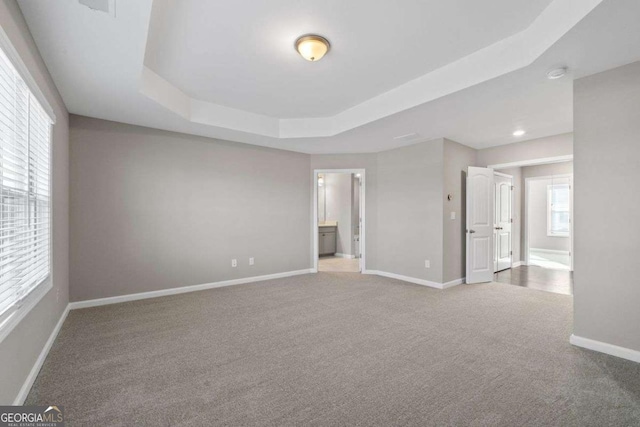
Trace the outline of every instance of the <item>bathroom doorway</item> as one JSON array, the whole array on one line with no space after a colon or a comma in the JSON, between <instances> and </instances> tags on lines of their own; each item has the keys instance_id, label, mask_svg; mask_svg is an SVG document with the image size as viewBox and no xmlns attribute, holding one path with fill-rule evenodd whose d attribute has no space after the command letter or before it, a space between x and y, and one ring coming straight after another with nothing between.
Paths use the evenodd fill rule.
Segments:
<instances>
[{"instance_id":1,"label":"bathroom doorway","mask_svg":"<svg viewBox=\"0 0 640 427\"><path fill-rule=\"evenodd\" d=\"M314 271L351 272L362 272L365 268L364 232L365 228L364 214L365 210L365 171L361 169L338 169L334 170L315 170L313 175L314 191L313 229L314 263Z\"/></svg>"}]
</instances>

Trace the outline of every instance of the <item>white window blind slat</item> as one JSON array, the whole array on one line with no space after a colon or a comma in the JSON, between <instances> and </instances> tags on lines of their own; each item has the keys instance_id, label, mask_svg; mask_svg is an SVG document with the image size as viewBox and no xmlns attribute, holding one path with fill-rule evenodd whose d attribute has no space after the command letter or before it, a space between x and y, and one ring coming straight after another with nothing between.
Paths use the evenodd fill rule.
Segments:
<instances>
[{"instance_id":1,"label":"white window blind slat","mask_svg":"<svg viewBox=\"0 0 640 427\"><path fill-rule=\"evenodd\" d=\"M0 50L0 322L12 312L20 309L21 301L50 275L50 137L51 121L4 53Z\"/></svg>"}]
</instances>

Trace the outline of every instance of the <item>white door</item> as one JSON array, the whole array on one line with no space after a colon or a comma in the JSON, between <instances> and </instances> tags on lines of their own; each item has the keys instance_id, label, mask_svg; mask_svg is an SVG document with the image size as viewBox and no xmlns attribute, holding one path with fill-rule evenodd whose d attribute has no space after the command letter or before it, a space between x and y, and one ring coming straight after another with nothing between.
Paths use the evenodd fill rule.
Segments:
<instances>
[{"instance_id":1,"label":"white door","mask_svg":"<svg viewBox=\"0 0 640 427\"><path fill-rule=\"evenodd\" d=\"M512 207L513 181L512 177L495 173L494 175L495 191L495 211L494 234L494 272L501 271L512 267Z\"/></svg>"},{"instance_id":2,"label":"white door","mask_svg":"<svg viewBox=\"0 0 640 427\"><path fill-rule=\"evenodd\" d=\"M466 213L467 222L466 231L466 283L473 283L490 282L493 278L493 247L494 213L493 193L494 189L494 170L486 168L469 167L467 176Z\"/></svg>"}]
</instances>

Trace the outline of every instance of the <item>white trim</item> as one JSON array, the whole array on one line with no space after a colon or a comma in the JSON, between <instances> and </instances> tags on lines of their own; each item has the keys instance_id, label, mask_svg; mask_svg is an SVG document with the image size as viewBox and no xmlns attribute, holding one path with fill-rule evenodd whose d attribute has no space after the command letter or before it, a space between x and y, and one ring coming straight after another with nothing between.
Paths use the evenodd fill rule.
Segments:
<instances>
[{"instance_id":1,"label":"white trim","mask_svg":"<svg viewBox=\"0 0 640 427\"><path fill-rule=\"evenodd\" d=\"M361 224L360 231L360 259L359 257L360 271L363 272L366 270L366 169L314 169L312 176L313 198L312 227L311 231L313 244L312 253L312 270L318 272L318 260L319 256L318 239L318 174L340 173L351 174L360 174L360 197L359 202Z\"/></svg>"},{"instance_id":2,"label":"white trim","mask_svg":"<svg viewBox=\"0 0 640 427\"><path fill-rule=\"evenodd\" d=\"M446 289L459 285L465 284L466 282L465 283L466 278L462 278L447 282L442 284L442 289Z\"/></svg>"},{"instance_id":3,"label":"white trim","mask_svg":"<svg viewBox=\"0 0 640 427\"><path fill-rule=\"evenodd\" d=\"M374 275L390 278L411 283L429 287L442 290L458 285L465 283L465 279L463 278L444 283L435 282L422 279L415 278L394 273L387 272L376 270L363 270L363 274Z\"/></svg>"},{"instance_id":4,"label":"white trim","mask_svg":"<svg viewBox=\"0 0 640 427\"><path fill-rule=\"evenodd\" d=\"M47 115L48 115L53 125L56 123L56 117L53 110L46 97L41 90L17 51L14 47L9 37L4 30L0 26L0 48L6 55L21 77L27 85L32 93L40 104Z\"/></svg>"},{"instance_id":5,"label":"white trim","mask_svg":"<svg viewBox=\"0 0 640 427\"><path fill-rule=\"evenodd\" d=\"M355 255L340 253L335 253L334 256L337 257L351 259L355 259Z\"/></svg>"},{"instance_id":6,"label":"white trim","mask_svg":"<svg viewBox=\"0 0 640 427\"><path fill-rule=\"evenodd\" d=\"M366 270L365 274L377 275L383 277L395 279L411 283L429 287L439 289L443 289L443 284L422 279L415 278L398 274L375 270Z\"/></svg>"},{"instance_id":7,"label":"white trim","mask_svg":"<svg viewBox=\"0 0 640 427\"><path fill-rule=\"evenodd\" d=\"M635 362L640 363L640 351L618 346L611 344L586 338L572 334L570 338L570 343L575 346L603 353Z\"/></svg>"},{"instance_id":8,"label":"white trim","mask_svg":"<svg viewBox=\"0 0 640 427\"><path fill-rule=\"evenodd\" d=\"M107 305L139 300L166 296L192 292L216 288L282 278L306 274L313 272L310 268L301 270L242 278L204 284L172 288L162 290L138 293L74 302L69 303L70 310Z\"/></svg>"},{"instance_id":9,"label":"white trim","mask_svg":"<svg viewBox=\"0 0 640 427\"><path fill-rule=\"evenodd\" d=\"M17 308L14 311L0 326L0 344L11 332L29 313L42 299L53 287L51 278L51 274L46 280L35 287L35 288L26 295L21 305Z\"/></svg>"},{"instance_id":10,"label":"white trim","mask_svg":"<svg viewBox=\"0 0 640 427\"><path fill-rule=\"evenodd\" d=\"M567 155L551 157L535 159L518 161L499 164L489 165L488 164L487 168L496 169L504 169L516 167L520 167L537 165L548 164L561 163L566 162L573 161L573 154Z\"/></svg>"},{"instance_id":11,"label":"white trim","mask_svg":"<svg viewBox=\"0 0 640 427\"><path fill-rule=\"evenodd\" d=\"M35 381L40 370L68 314L70 309L69 305L68 303L49 337L36 361L14 401L12 405L23 405L24 402Z\"/></svg>"},{"instance_id":12,"label":"white trim","mask_svg":"<svg viewBox=\"0 0 640 427\"><path fill-rule=\"evenodd\" d=\"M564 255L570 255L570 251L557 250L547 249L534 248L530 248L530 251L535 251L541 253L551 254Z\"/></svg>"},{"instance_id":13,"label":"white trim","mask_svg":"<svg viewBox=\"0 0 640 427\"><path fill-rule=\"evenodd\" d=\"M517 261L513 263L512 268L516 268L524 265L528 265L525 262L521 261Z\"/></svg>"},{"instance_id":14,"label":"white trim","mask_svg":"<svg viewBox=\"0 0 640 427\"><path fill-rule=\"evenodd\" d=\"M501 176L499 177L509 178L513 180L513 176L511 175L499 172L498 172L494 170L494 175Z\"/></svg>"}]
</instances>

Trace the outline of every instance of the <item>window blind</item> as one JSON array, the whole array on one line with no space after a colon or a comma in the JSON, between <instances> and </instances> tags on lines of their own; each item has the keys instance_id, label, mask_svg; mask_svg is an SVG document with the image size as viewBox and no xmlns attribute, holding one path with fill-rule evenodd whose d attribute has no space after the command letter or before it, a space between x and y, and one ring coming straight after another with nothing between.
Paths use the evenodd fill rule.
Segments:
<instances>
[{"instance_id":1,"label":"window blind","mask_svg":"<svg viewBox=\"0 0 640 427\"><path fill-rule=\"evenodd\" d=\"M5 54L0 49L0 325L19 308L27 296L50 275L50 212L51 208L50 191L50 134L52 122Z\"/></svg>"}]
</instances>

